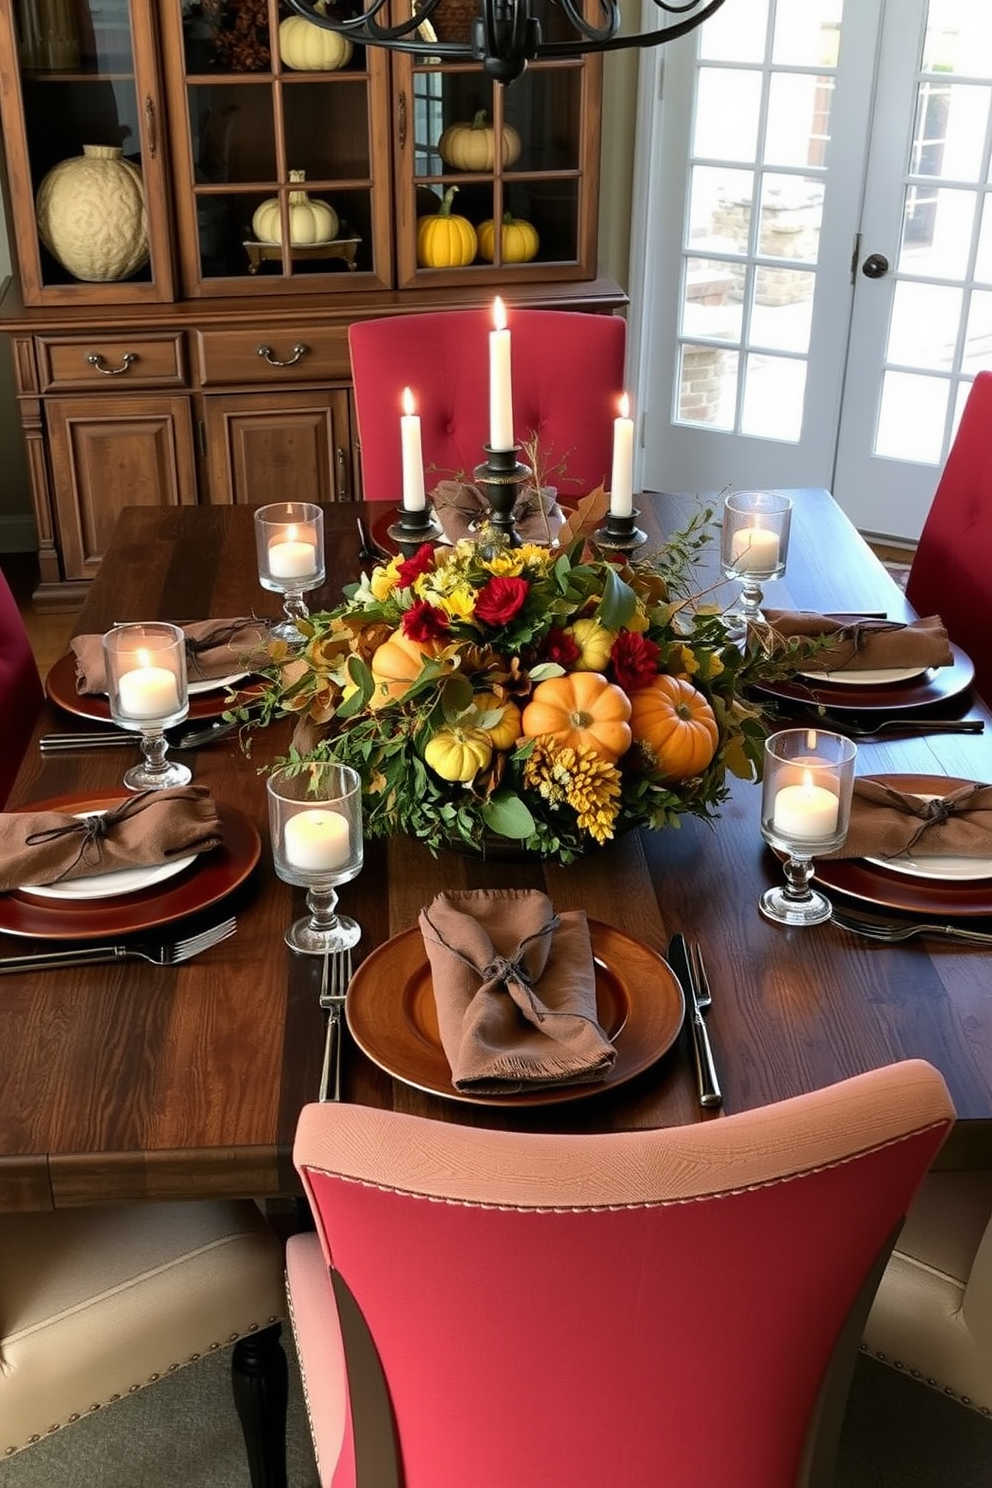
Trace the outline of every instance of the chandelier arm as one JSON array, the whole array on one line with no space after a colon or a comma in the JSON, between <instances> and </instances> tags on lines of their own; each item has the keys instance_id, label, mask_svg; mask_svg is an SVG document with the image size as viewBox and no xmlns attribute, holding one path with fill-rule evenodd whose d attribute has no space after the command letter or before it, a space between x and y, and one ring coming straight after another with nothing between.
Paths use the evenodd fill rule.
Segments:
<instances>
[{"instance_id":1,"label":"chandelier arm","mask_svg":"<svg viewBox=\"0 0 992 1488\"><path fill-rule=\"evenodd\" d=\"M620 24L620 13L618 0L599 0L599 10L606 18L602 26L597 26L587 19L577 7L573 0L557 0L570 22L581 35L593 41L609 40L617 34ZM697 5L700 0L689 0L690 5ZM656 4L662 0L655 0Z\"/></svg>"},{"instance_id":2,"label":"chandelier arm","mask_svg":"<svg viewBox=\"0 0 992 1488\"><path fill-rule=\"evenodd\" d=\"M702 24L724 4L726 0L710 0L704 9L682 21L653 31L633 34L616 35L603 40L589 33L586 41L581 40L543 43L539 52L542 58L559 59L575 58L587 53L624 49L634 47L646 48L661 45L690 33ZM673 8L659 0L652 1L662 9L674 13Z\"/></svg>"}]
</instances>

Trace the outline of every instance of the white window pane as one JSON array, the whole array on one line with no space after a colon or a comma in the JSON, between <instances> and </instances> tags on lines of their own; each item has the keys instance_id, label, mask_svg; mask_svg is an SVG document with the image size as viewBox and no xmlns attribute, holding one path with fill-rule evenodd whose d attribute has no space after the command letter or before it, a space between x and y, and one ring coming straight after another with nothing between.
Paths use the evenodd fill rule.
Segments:
<instances>
[{"instance_id":1,"label":"white window pane","mask_svg":"<svg viewBox=\"0 0 992 1488\"><path fill-rule=\"evenodd\" d=\"M884 375L879 420L873 453L878 456L912 462L938 464L941 459L949 383L942 379L929 378L888 370Z\"/></svg>"},{"instance_id":2,"label":"white window pane","mask_svg":"<svg viewBox=\"0 0 992 1488\"><path fill-rule=\"evenodd\" d=\"M736 62L762 62L765 56L768 15L768 0L731 0L700 28L699 54L702 59Z\"/></svg>"},{"instance_id":3,"label":"white window pane","mask_svg":"<svg viewBox=\"0 0 992 1488\"><path fill-rule=\"evenodd\" d=\"M688 248L703 246L710 250L742 255L747 253L754 180L753 172L711 167L695 166L692 171L690 186L689 227Z\"/></svg>"},{"instance_id":4,"label":"white window pane","mask_svg":"<svg viewBox=\"0 0 992 1488\"><path fill-rule=\"evenodd\" d=\"M740 343L743 311L742 297L744 266L728 264L718 260L688 258L681 311L680 334L693 338L709 338Z\"/></svg>"},{"instance_id":5,"label":"white window pane","mask_svg":"<svg viewBox=\"0 0 992 1488\"><path fill-rule=\"evenodd\" d=\"M823 183L815 178L769 174L762 177L758 253L763 256L800 261L814 265L818 260L819 234L822 215Z\"/></svg>"},{"instance_id":6,"label":"white window pane","mask_svg":"<svg viewBox=\"0 0 992 1488\"><path fill-rule=\"evenodd\" d=\"M829 135L829 121L833 90L833 78L799 74L782 73L771 76L764 154L764 163L773 165L802 166L823 164Z\"/></svg>"},{"instance_id":7,"label":"white window pane","mask_svg":"<svg viewBox=\"0 0 992 1488\"><path fill-rule=\"evenodd\" d=\"M986 194L983 200L982 213L982 221L975 270L975 280L992 283L992 195Z\"/></svg>"},{"instance_id":8,"label":"white window pane","mask_svg":"<svg viewBox=\"0 0 992 1488\"><path fill-rule=\"evenodd\" d=\"M930 0L927 30L923 55L923 68L929 71L937 70L974 76L992 77L992 7L983 0Z\"/></svg>"},{"instance_id":9,"label":"white window pane","mask_svg":"<svg viewBox=\"0 0 992 1488\"><path fill-rule=\"evenodd\" d=\"M990 102L990 90L984 86L951 83L940 77L922 81L919 87L910 169L912 173L952 180L970 182L980 180L985 132Z\"/></svg>"},{"instance_id":10,"label":"white window pane","mask_svg":"<svg viewBox=\"0 0 992 1488\"><path fill-rule=\"evenodd\" d=\"M813 273L759 265L755 274L755 293L750 322L749 341L751 345L771 349L805 354L809 350L815 278Z\"/></svg>"},{"instance_id":11,"label":"white window pane","mask_svg":"<svg viewBox=\"0 0 992 1488\"><path fill-rule=\"evenodd\" d=\"M677 421L704 424L709 428L730 431L734 426L738 356L735 352L716 347L686 344L681 347Z\"/></svg>"},{"instance_id":12,"label":"white window pane","mask_svg":"<svg viewBox=\"0 0 992 1488\"><path fill-rule=\"evenodd\" d=\"M806 362L795 359L749 354L746 359L745 380L741 432L746 435L788 442L798 442L801 431L806 375Z\"/></svg>"},{"instance_id":13,"label":"white window pane","mask_svg":"<svg viewBox=\"0 0 992 1488\"><path fill-rule=\"evenodd\" d=\"M966 343L962 360L962 370L971 373L992 368L992 291L975 291L971 294L967 325Z\"/></svg>"},{"instance_id":14,"label":"white window pane","mask_svg":"<svg viewBox=\"0 0 992 1488\"><path fill-rule=\"evenodd\" d=\"M762 75L757 72L722 69L700 68L697 77L697 91L692 148L693 156L737 162L753 162L756 158Z\"/></svg>"},{"instance_id":15,"label":"white window pane","mask_svg":"<svg viewBox=\"0 0 992 1488\"><path fill-rule=\"evenodd\" d=\"M956 335L962 308L962 291L956 288L923 284L907 281L896 284L886 356L886 361L913 368L949 368L952 362Z\"/></svg>"},{"instance_id":16,"label":"white window pane","mask_svg":"<svg viewBox=\"0 0 992 1488\"><path fill-rule=\"evenodd\" d=\"M921 184L907 187L904 209L903 229L898 268L902 271L943 278L963 279L966 275L977 198L972 191L940 189Z\"/></svg>"},{"instance_id":17,"label":"white window pane","mask_svg":"<svg viewBox=\"0 0 992 1488\"><path fill-rule=\"evenodd\" d=\"M777 0L772 58L775 65L812 66L835 66L837 61L843 0Z\"/></svg>"}]
</instances>

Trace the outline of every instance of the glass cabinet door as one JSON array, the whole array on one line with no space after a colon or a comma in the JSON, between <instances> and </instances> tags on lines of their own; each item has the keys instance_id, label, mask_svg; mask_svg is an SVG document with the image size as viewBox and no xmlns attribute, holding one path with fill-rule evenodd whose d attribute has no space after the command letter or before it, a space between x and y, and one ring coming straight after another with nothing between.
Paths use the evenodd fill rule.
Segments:
<instances>
[{"instance_id":1,"label":"glass cabinet door","mask_svg":"<svg viewBox=\"0 0 992 1488\"><path fill-rule=\"evenodd\" d=\"M388 65L384 54L370 55L296 15L278 0L166 0L163 18L184 291L190 296L344 290L389 284Z\"/></svg>"},{"instance_id":2,"label":"glass cabinet door","mask_svg":"<svg viewBox=\"0 0 992 1488\"><path fill-rule=\"evenodd\" d=\"M477 63L446 63L426 50L422 55L397 57L399 100L395 141L399 219L397 249L401 283L497 281L592 278L595 274L596 215L598 210L599 122L591 100L600 96L601 60L595 56L551 62L532 62L522 76L506 88L492 82ZM476 7L465 0L442 0L432 19L440 41L462 40ZM548 40L564 39L560 9L550 0L539 4L543 33ZM464 219L453 229L424 219L448 215Z\"/></svg>"},{"instance_id":3,"label":"glass cabinet door","mask_svg":"<svg viewBox=\"0 0 992 1488\"><path fill-rule=\"evenodd\" d=\"M8 211L16 241L25 304L121 302L172 298L162 112L155 50L147 6L133 0L0 0L0 107L8 169Z\"/></svg>"}]
</instances>

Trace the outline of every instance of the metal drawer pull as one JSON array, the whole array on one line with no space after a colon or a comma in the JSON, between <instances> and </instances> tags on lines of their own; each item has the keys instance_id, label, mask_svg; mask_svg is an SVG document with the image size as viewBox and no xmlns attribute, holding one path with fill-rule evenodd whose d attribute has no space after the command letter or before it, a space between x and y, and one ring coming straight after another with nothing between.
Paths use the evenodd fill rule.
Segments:
<instances>
[{"instance_id":1,"label":"metal drawer pull","mask_svg":"<svg viewBox=\"0 0 992 1488\"><path fill-rule=\"evenodd\" d=\"M138 360L138 354L126 352L122 355L121 364L116 367L111 367L105 364L102 354L92 353L87 355L86 361L103 375L112 376L122 375L127 372L132 363Z\"/></svg>"},{"instance_id":2,"label":"metal drawer pull","mask_svg":"<svg viewBox=\"0 0 992 1488\"><path fill-rule=\"evenodd\" d=\"M293 346L291 358L284 360L280 360L272 355L272 348L267 345L261 345L257 347L257 354L273 367L285 368L295 365L308 353L309 347L303 343L297 343Z\"/></svg>"}]
</instances>

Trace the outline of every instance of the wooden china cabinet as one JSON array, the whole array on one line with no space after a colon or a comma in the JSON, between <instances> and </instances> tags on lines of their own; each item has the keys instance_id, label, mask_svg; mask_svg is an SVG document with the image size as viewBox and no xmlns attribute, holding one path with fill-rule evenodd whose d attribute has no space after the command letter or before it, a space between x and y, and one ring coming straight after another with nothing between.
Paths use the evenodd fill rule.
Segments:
<instances>
[{"instance_id":1,"label":"wooden china cabinet","mask_svg":"<svg viewBox=\"0 0 992 1488\"><path fill-rule=\"evenodd\" d=\"M357 48L342 66L307 45L305 66L279 26L291 16L283 0L0 0L0 100L7 220L17 272L0 301L0 329L10 337L38 531L41 581L35 602L55 608L79 603L121 506L352 499L360 495L347 342L348 325L360 317L488 303L497 289L511 302L612 312L626 304L619 286L597 274L601 58L535 63L508 91L493 85L476 64L442 64L437 56ZM147 260L127 277L84 277L66 234L83 231L83 255L120 235L121 215L80 186L58 219L40 187L54 168L83 155L85 146L109 147L139 171L147 212ZM475 225L509 214L533 226L540 246L526 262L503 256L497 233L491 261L418 263L418 221L439 211L450 186L458 186L452 209ZM440 40L457 40L467 22L464 0L445 0L433 19ZM559 35L560 9L546 0L545 34ZM257 231L258 209L268 202L264 237ZM489 128L493 159L478 148Z\"/></svg>"}]
</instances>

